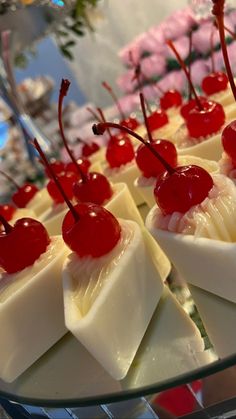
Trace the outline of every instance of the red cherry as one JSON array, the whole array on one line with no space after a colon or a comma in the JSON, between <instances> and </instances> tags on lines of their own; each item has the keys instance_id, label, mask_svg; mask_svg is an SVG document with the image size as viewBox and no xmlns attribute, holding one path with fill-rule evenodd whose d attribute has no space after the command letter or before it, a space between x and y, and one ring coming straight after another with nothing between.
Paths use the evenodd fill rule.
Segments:
<instances>
[{"instance_id":1,"label":"red cherry","mask_svg":"<svg viewBox=\"0 0 236 419\"><path fill-rule=\"evenodd\" d=\"M202 89L206 95L212 95L219 92L226 90L228 83L228 79L227 75L223 72L214 72L206 76L202 81L202 86L201 84Z\"/></svg>"},{"instance_id":2,"label":"red cherry","mask_svg":"<svg viewBox=\"0 0 236 419\"><path fill-rule=\"evenodd\" d=\"M78 180L78 175L72 172L66 172L56 176L59 180L61 185L69 199L73 199L73 187L74 183ZM63 197L58 189L57 185L53 179L50 179L47 185L47 189L49 194L53 200L55 204L65 203L64 202L64 197Z\"/></svg>"},{"instance_id":3,"label":"red cherry","mask_svg":"<svg viewBox=\"0 0 236 419\"><path fill-rule=\"evenodd\" d=\"M127 118L121 121L120 120L120 125L124 126L132 130L133 130L137 129L140 124L139 123L136 118L131 117L127 117Z\"/></svg>"},{"instance_id":4,"label":"red cherry","mask_svg":"<svg viewBox=\"0 0 236 419\"><path fill-rule=\"evenodd\" d=\"M61 173L65 170L65 166L63 162L55 159L51 159L50 164L50 165L52 168L55 174L57 175ZM50 176L50 174L46 167L45 169L45 173L49 178Z\"/></svg>"},{"instance_id":5,"label":"red cherry","mask_svg":"<svg viewBox=\"0 0 236 419\"><path fill-rule=\"evenodd\" d=\"M203 137L205 138L217 132L221 129L225 122L225 114L222 106L215 102L211 101L207 101L202 105L203 109L201 110L197 107L191 110L186 120L186 124L190 137L195 138L199 138Z\"/></svg>"},{"instance_id":6,"label":"red cherry","mask_svg":"<svg viewBox=\"0 0 236 419\"><path fill-rule=\"evenodd\" d=\"M24 218L17 220L13 227L8 224L3 218L1 220L6 230L0 233L0 266L8 273L14 273L20 271L34 263L39 258L41 254L45 252L50 241L47 231L41 223L31 218Z\"/></svg>"},{"instance_id":7,"label":"red cherry","mask_svg":"<svg viewBox=\"0 0 236 419\"><path fill-rule=\"evenodd\" d=\"M180 107L182 103L182 97L180 93L176 90L173 89L166 92L164 94L160 99L160 103L161 109L166 110L173 107Z\"/></svg>"},{"instance_id":8,"label":"red cherry","mask_svg":"<svg viewBox=\"0 0 236 419\"><path fill-rule=\"evenodd\" d=\"M148 125L151 132L156 130L167 124L169 121L168 122L168 117L166 113L163 110L159 109L154 112L147 118L148 122Z\"/></svg>"},{"instance_id":9,"label":"red cherry","mask_svg":"<svg viewBox=\"0 0 236 419\"><path fill-rule=\"evenodd\" d=\"M26 183L17 190L12 196L12 200L16 206L20 208L24 208L35 195L39 190L36 186L32 184Z\"/></svg>"},{"instance_id":10,"label":"red cherry","mask_svg":"<svg viewBox=\"0 0 236 419\"><path fill-rule=\"evenodd\" d=\"M134 151L132 143L129 137L122 134L123 135L119 134L121 135L111 137L108 143L106 153L106 159L109 164L111 168L119 167L128 163L132 161L134 157Z\"/></svg>"},{"instance_id":11,"label":"red cherry","mask_svg":"<svg viewBox=\"0 0 236 419\"><path fill-rule=\"evenodd\" d=\"M181 115L185 120L187 119L190 112L191 111L196 107L197 103L195 98L191 98L188 102L185 102L181 107L180 111ZM198 97L201 104L204 105L205 102L207 102L207 98L203 97L204 96L200 96Z\"/></svg>"},{"instance_id":12,"label":"red cherry","mask_svg":"<svg viewBox=\"0 0 236 419\"><path fill-rule=\"evenodd\" d=\"M166 170L164 166L150 150L146 145L141 144L138 148L136 152L136 162L143 175L148 178L149 177L156 177ZM170 164L170 166L175 167L177 166L177 152L174 144L167 140L157 140L152 142L152 147L164 158L166 162Z\"/></svg>"},{"instance_id":13,"label":"red cherry","mask_svg":"<svg viewBox=\"0 0 236 419\"><path fill-rule=\"evenodd\" d=\"M82 148L82 154L84 157L88 157L93 154L100 149L100 147L97 143L93 142L89 143L91 144L84 144Z\"/></svg>"},{"instance_id":14,"label":"red cherry","mask_svg":"<svg viewBox=\"0 0 236 419\"><path fill-rule=\"evenodd\" d=\"M78 202L91 202L98 205L103 205L105 201L109 200L112 196L113 192L111 186L109 182L105 176L99 173L92 172L87 175L85 182L81 179L73 185L73 189L74 195Z\"/></svg>"},{"instance_id":15,"label":"red cherry","mask_svg":"<svg viewBox=\"0 0 236 419\"><path fill-rule=\"evenodd\" d=\"M199 204L207 197L209 192L213 186L213 180L209 173L203 168L193 165L181 166L176 168L174 172L170 173L166 171L158 177L154 191L155 198L158 205L164 215L176 212L184 213L189 210L193 206Z\"/></svg>"},{"instance_id":16,"label":"red cherry","mask_svg":"<svg viewBox=\"0 0 236 419\"><path fill-rule=\"evenodd\" d=\"M2 204L4 205L0 205L0 215L3 216L6 221L10 221L12 218L16 210L17 209L13 206L8 204Z\"/></svg>"},{"instance_id":17,"label":"red cherry","mask_svg":"<svg viewBox=\"0 0 236 419\"><path fill-rule=\"evenodd\" d=\"M104 208L92 203L79 203L74 208L78 216L78 220L76 220L70 210L65 216L62 227L62 233L65 243L69 246L71 250L76 252L79 257L90 256L96 258L106 254L112 250L120 239L121 232L121 228L118 222L114 216Z\"/></svg>"},{"instance_id":18,"label":"red cherry","mask_svg":"<svg viewBox=\"0 0 236 419\"><path fill-rule=\"evenodd\" d=\"M78 177L78 166L82 173L86 175L88 172L89 167L91 166L91 162L87 159L85 157L81 157L76 160L76 164L72 162L67 163L66 168L66 172L72 172L76 174Z\"/></svg>"},{"instance_id":19,"label":"red cherry","mask_svg":"<svg viewBox=\"0 0 236 419\"><path fill-rule=\"evenodd\" d=\"M222 143L224 150L228 156L232 159L232 161L234 164L235 166L236 160L236 120L233 121L225 127L222 133Z\"/></svg>"}]
</instances>

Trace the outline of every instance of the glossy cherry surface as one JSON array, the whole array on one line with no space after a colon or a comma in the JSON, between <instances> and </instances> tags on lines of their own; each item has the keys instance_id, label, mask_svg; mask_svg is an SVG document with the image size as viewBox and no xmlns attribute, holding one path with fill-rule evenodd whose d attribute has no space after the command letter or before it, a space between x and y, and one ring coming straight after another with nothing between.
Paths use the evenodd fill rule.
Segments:
<instances>
[{"instance_id":1,"label":"glossy cherry surface","mask_svg":"<svg viewBox=\"0 0 236 419\"><path fill-rule=\"evenodd\" d=\"M209 192L213 186L213 180L209 173L203 168L193 165L177 167L173 173L164 172L163 174L158 177L154 191L155 198L158 205L164 215L176 212L184 213L190 209L193 205L199 204L207 197Z\"/></svg>"},{"instance_id":2,"label":"glossy cherry surface","mask_svg":"<svg viewBox=\"0 0 236 419\"><path fill-rule=\"evenodd\" d=\"M134 155L135 155L132 143L129 137L123 134L119 134L121 135L111 137L108 143L106 153L106 159L108 163L111 168L117 168L130 162L134 159Z\"/></svg>"},{"instance_id":3,"label":"glossy cherry surface","mask_svg":"<svg viewBox=\"0 0 236 419\"><path fill-rule=\"evenodd\" d=\"M120 124L123 126L125 126L130 129L133 130L137 129L140 124L139 123L137 119L132 117L128 117L125 119L120 121Z\"/></svg>"},{"instance_id":4,"label":"glossy cherry surface","mask_svg":"<svg viewBox=\"0 0 236 419\"><path fill-rule=\"evenodd\" d=\"M32 184L26 183L18 189L17 190L12 196L12 200L16 206L20 208L24 208L30 201L35 195L39 190L36 186Z\"/></svg>"},{"instance_id":5,"label":"glossy cherry surface","mask_svg":"<svg viewBox=\"0 0 236 419\"><path fill-rule=\"evenodd\" d=\"M197 99L193 98L183 104L181 107L180 111L181 115L185 120L187 119L189 114L196 106L197 105L196 100ZM199 100L202 105L208 100L206 97L200 96L199 95Z\"/></svg>"},{"instance_id":6,"label":"glossy cherry surface","mask_svg":"<svg viewBox=\"0 0 236 419\"><path fill-rule=\"evenodd\" d=\"M85 157L81 157L76 160L76 164L73 162L72 161L66 164L66 169L65 167L66 172L72 172L76 174L77 176L79 175L78 166L79 168L83 174L87 174L90 166L91 166L91 162L86 158Z\"/></svg>"},{"instance_id":7,"label":"glossy cherry surface","mask_svg":"<svg viewBox=\"0 0 236 419\"><path fill-rule=\"evenodd\" d=\"M31 218L23 218L18 220L17 220L13 227L4 223L5 229L4 231L0 232L0 266L8 273L14 273L20 271L34 263L39 258L41 254L45 252L50 241L47 231L41 223Z\"/></svg>"},{"instance_id":8,"label":"glossy cherry surface","mask_svg":"<svg viewBox=\"0 0 236 419\"><path fill-rule=\"evenodd\" d=\"M75 219L71 211L67 213L64 219L62 227L62 233L65 243L69 246L71 250L76 252L79 257L84 257L89 256L96 258L104 255L111 251L119 241L121 234L121 228L116 218L104 208L92 203L81 203L73 207L78 215L78 220Z\"/></svg>"},{"instance_id":9,"label":"glossy cherry surface","mask_svg":"<svg viewBox=\"0 0 236 419\"><path fill-rule=\"evenodd\" d=\"M201 138L201 137L205 138L218 132L223 126L225 122L225 115L223 107L218 103L211 101L207 101L202 105L203 109L201 110L197 107L193 108L189 113L186 119L186 124L190 137L195 138Z\"/></svg>"},{"instance_id":10,"label":"glossy cherry surface","mask_svg":"<svg viewBox=\"0 0 236 419\"><path fill-rule=\"evenodd\" d=\"M232 159L234 166L236 165L236 120L234 120L225 127L222 133L222 143L224 150L228 156Z\"/></svg>"},{"instance_id":11,"label":"glossy cherry surface","mask_svg":"<svg viewBox=\"0 0 236 419\"><path fill-rule=\"evenodd\" d=\"M88 157L90 156L100 149L100 147L97 143L93 142L89 142L91 143L85 144L83 145L82 150L82 154L84 157Z\"/></svg>"},{"instance_id":12,"label":"glossy cherry surface","mask_svg":"<svg viewBox=\"0 0 236 419\"><path fill-rule=\"evenodd\" d=\"M78 202L91 202L95 204L102 205L108 200L112 197L113 192L110 184L106 177L102 173L91 172L86 176L86 180L84 183L81 178L79 181L74 184L73 189L74 195Z\"/></svg>"},{"instance_id":13,"label":"glossy cherry surface","mask_svg":"<svg viewBox=\"0 0 236 419\"><path fill-rule=\"evenodd\" d=\"M72 172L65 172L57 176L62 187L68 198L68 199L72 199L73 197L73 187L74 183L78 180L78 175ZM65 203L64 202L64 198L61 193L58 189L57 185L54 180L55 179L50 179L47 185L47 189L49 194L53 200L55 204Z\"/></svg>"},{"instance_id":14,"label":"glossy cherry surface","mask_svg":"<svg viewBox=\"0 0 236 419\"><path fill-rule=\"evenodd\" d=\"M57 174L57 175L61 173L65 170L65 165L62 161L54 159L51 159L50 161L50 165L55 174ZM50 174L46 167L45 169L45 173L49 178L50 176Z\"/></svg>"},{"instance_id":15,"label":"glossy cherry surface","mask_svg":"<svg viewBox=\"0 0 236 419\"><path fill-rule=\"evenodd\" d=\"M180 107L182 103L182 96L179 91L173 89L166 92L164 94L160 99L160 105L162 110L164 110L164 111L173 107Z\"/></svg>"},{"instance_id":16,"label":"glossy cherry surface","mask_svg":"<svg viewBox=\"0 0 236 419\"><path fill-rule=\"evenodd\" d=\"M136 157L135 155L136 162L144 177L156 177L167 169L163 165L151 151L146 145L141 144L138 148L136 152ZM177 153L176 148L174 144L167 140L157 140L152 142L152 146L165 160L168 163L174 168L177 164Z\"/></svg>"},{"instance_id":17,"label":"glossy cherry surface","mask_svg":"<svg viewBox=\"0 0 236 419\"><path fill-rule=\"evenodd\" d=\"M0 215L4 217L6 221L10 221L12 218L17 208L9 204L2 204L4 205L0 205Z\"/></svg>"},{"instance_id":18,"label":"glossy cherry surface","mask_svg":"<svg viewBox=\"0 0 236 419\"><path fill-rule=\"evenodd\" d=\"M203 91L206 95L212 95L219 92L226 90L228 85L228 79L227 75L223 72L214 72L203 78L201 86Z\"/></svg>"},{"instance_id":19,"label":"glossy cherry surface","mask_svg":"<svg viewBox=\"0 0 236 419\"><path fill-rule=\"evenodd\" d=\"M163 110L159 109L158 109L149 116L148 117L148 123L150 131L152 132L162 127L168 123L168 117L166 113Z\"/></svg>"}]
</instances>

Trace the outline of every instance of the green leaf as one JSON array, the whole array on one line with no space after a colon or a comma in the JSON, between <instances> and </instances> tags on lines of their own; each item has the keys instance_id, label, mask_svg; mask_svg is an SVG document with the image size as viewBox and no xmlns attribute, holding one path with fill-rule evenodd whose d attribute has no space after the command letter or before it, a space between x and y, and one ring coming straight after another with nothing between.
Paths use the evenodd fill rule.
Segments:
<instances>
[{"instance_id":1,"label":"green leaf","mask_svg":"<svg viewBox=\"0 0 236 419\"><path fill-rule=\"evenodd\" d=\"M64 56L70 60L73 60L74 57L72 53L67 49L63 47L61 47L61 51Z\"/></svg>"}]
</instances>

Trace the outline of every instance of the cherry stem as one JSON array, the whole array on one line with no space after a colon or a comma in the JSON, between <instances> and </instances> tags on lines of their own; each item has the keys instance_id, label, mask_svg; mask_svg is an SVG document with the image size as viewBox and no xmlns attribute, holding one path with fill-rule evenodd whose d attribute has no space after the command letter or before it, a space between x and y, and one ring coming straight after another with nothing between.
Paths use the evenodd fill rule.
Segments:
<instances>
[{"instance_id":1,"label":"cherry stem","mask_svg":"<svg viewBox=\"0 0 236 419\"><path fill-rule=\"evenodd\" d=\"M144 118L144 120L148 136L149 142L152 143L153 141L153 140L150 129L147 116L146 112L145 103L144 95L140 92L140 99L141 107Z\"/></svg>"},{"instance_id":2,"label":"cherry stem","mask_svg":"<svg viewBox=\"0 0 236 419\"><path fill-rule=\"evenodd\" d=\"M215 70L214 53L214 42L213 44L214 38L214 31L215 27L213 26L211 31L210 38L210 44L211 56L210 54L211 60L211 65L212 71L214 74Z\"/></svg>"},{"instance_id":3,"label":"cherry stem","mask_svg":"<svg viewBox=\"0 0 236 419\"><path fill-rule=\"evenodd\" d=\"M110 122L104 122L106 123L102 123L94 124L92 127L93 133L96 135L102 135L106 129L111 128L115 128L124 131L138 140L146 146L153 154L163 165L165 167L169 174L175 173L175 169L165 161L161 155L155 150L150 142L143 139L140 135L128 128L119 124Z\"/></svg>"},{"instance_id":4,"label":"cherry stem","mask_svg":"<svg viewBox=\"0 0 236 419\"><path fill-rule=\"evenodd\" d=\"M101 121L104 123L106 123L106 120L103 112L101 108L97 108L97 110L101 118ZM110 138L112 141L112 137L113 137L110 129L108 128L107 130Z\"/></svg>"},{"instance_id":5,"label":"cherry stem","mask_svg":"<svg viewBox=\"0 0 236 419\"><path fill-rule=\"evenodd\" d=\"M64 97L66 96L69 89L70 83L70 81L66 79L62 79L59 96L58 105L58 120L60 131L61 136L65 147L70 158L77 168L79 174L84 184L86 181L86 176L80 168L73 154L68 145L68 142L66 138L65 139L64 129L62 121L62 109Z\"/></svg>"},{"instance_id":6,"label":"cherry stem","mask_svg":"<svg viewBox=\"0 0 236 419\"><path fill-rule=\"evenodd\" d=\"M10 176L4 172L0 170L0 174L10 181L18 190L20 189L20 185L18 185L18 183Z\"/></svg>"},{"instance_id":7,"label":"cherry stem","mask_svg":"<svg viewBox=\"0 0 236 419\"><path fill-rule=\"evenodd\" d=\"M192 31L190 31L189 38L189 50L188 55L189 61L188 66L188 70L190 78L191 78L191 60L192 44ZM188 100L190 101L192 97L192 93L190 84L188 82L188 90L189 88L188 96Z\"/></svg>"},{"instance_id":8,"label":"cherry stem","mask_svg":"<svg viewBox=\"0 0 236 419\"><path fill-rule=\"evenodd\" d=\"M235 41L236 39L236 34L230 29L226 26L224 24L224 27L225 31L229 33L232 37Z\"/></svg>"},{"instance_id":9,"label":"cherry stem","mask_svg":"<svg viewBox=\"0 0 236 419\"><path fill-rule=\"evenodd\" d=\"M102 86L107 90L115 103L120 114L121 119L124 120L125 120L125 115L121 107L118 99L116 95L111 87L106 81L102 82Z\"/></svg>"},{"instance_id":10,"label":"cherry stem","mask_svg":"<svg viewBox=\"0 0 236 419\"><path fill-rule=\"evenodd\" d=\"M204 110L203 109L203 107L201 103L194 87L189 73L184 62L180 56L173 43L171 40L167 40L166 42L167 44L172 50L173 51L187 78L189 85L194 96L196 101L196 103L200 111Z\"/></svg>"},{"instance_id":11,"label":"cherry stem","mask_svg":"<svg viewBox=\"0 0 236 419\"><path fill-rule=\"evenodd\" d=\"M224 5L224 1L222 2L223 1L215 3L214 4L212 11L216 18L220 37L221 47L227 73L231 88L233 94L236 101L236 87L234 81L234 79L229 60L227 48L225 40L224 21L224 10L223 12Z\"/></svg>"},{"instance_id":12,"label":"cherry stem","mask_svg":"<svg viewBox=\"0 0 236 419\"><path fill-rule=\"evenodd\" d=\"M13 228L1 214L0 215L0 221L2 224L5 230L5 232L6 234L11 232Z\"/></svg>"},{"instance_id":13,"label":"cherry stem","mask_svg":"<svg viewBox=\"0 0 236 419\"><path fill-rule=\"evenodd\" d=\"M134 68L134 76L132 80L137 80L138 84L138 88L139 92L143 94L142 89L141 74L145 80L145 77L142 72L140 63L136 64L133 57L132 51L129 51L129 59L131 63ZM146 106L147 108L149 113L152 114L152 111L146 99L145 98ZM158 87L160 86L155 85L155 88L160 92L163 94L164 93L161 88Z\"/></svg>"},{"instance_id":14,"label":"cherry stem","mask_svg":"<svg viewBox=\"0 0 236 419\"><path fill-rule=\"evenodd\" d=\"M62 187L60 182L57 176L54 172L45 155L36 139L34 139L33 145L38 152L44 165L47 169L55 183L57 187L64 199L76 222L77 221L80 219L80 218L78 214L68 198Z\"/></svg>"},{"instance_id":15,"label":"cherry stem","mask_svg":"<svg viewBox=\"0 0 236 419\"><path fill-rule=\"evenodd\" d=\"M86 109L98 122L102 122L98 115L96 113L92 108L88 107L86 107Z\"/></svg>"}]
</instances>

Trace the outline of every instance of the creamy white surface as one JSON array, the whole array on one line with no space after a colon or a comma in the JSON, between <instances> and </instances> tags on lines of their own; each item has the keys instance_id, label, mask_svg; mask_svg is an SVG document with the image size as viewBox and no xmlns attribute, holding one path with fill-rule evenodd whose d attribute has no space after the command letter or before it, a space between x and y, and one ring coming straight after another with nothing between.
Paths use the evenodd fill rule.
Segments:
<instances>
[{"instance_id":1,"label":"creamy white surface","mask_svg":"<svg viewBox=\"0 0 236 419\"><path fill-rule=\"evenodd\" d=\"M20 289L37 274L50 264L58 253L63 250L64 244L61 238L57 237L53 237L45 252L36 260L34 264L26 268L19 272L13 274L1 273L0 276L0 304L3 303L16 292Z\"/></svg>"},{"instance_id":2,"label":"creamy white surface","mask_svg":"<svg viewBox=\"0 0 236 419\"><path fill-rule=\"evenodd\" d=\"M225 174L223 175L227 176L234 181L236 181L236 169L233 165L231 158L224 152L222 154L221 160L220 158L219 163L220 173Z\"/></svg>"},{"instance_id":3,"label":"creamy white surface","mask_svg":"<svg viewBox=\"0 0 236 419\"><path fill-rule=\"evenodd\" d=\"M184 214L176 212L169 215L163 216L159 210L156 211L154 223L156 228L158 228L172 232L178 233L195 235L195 237L203 237L230 242L236 241L236 188L232 181L222 175L213 175L214 186L209 193L207 198L200 204L193 207Z\"/></svg>"},{"instance_id":4,"label":"creamy white surface","mask_svg":"<svg viewBox=\"0 0 236 419\"><path fill-rule=\"evenodd\" d=\"M130 225L125 224L122 229L121 238L113 250L103 257L97 258L88 257L80 258L74 253L69 256L69 262L68 267L73 279L73 300L79 309L82 316L85 316L88 312L109 278L110 274L121 261L123 255L129 245L134 233Z\"/></svg>"}]
</instances>

